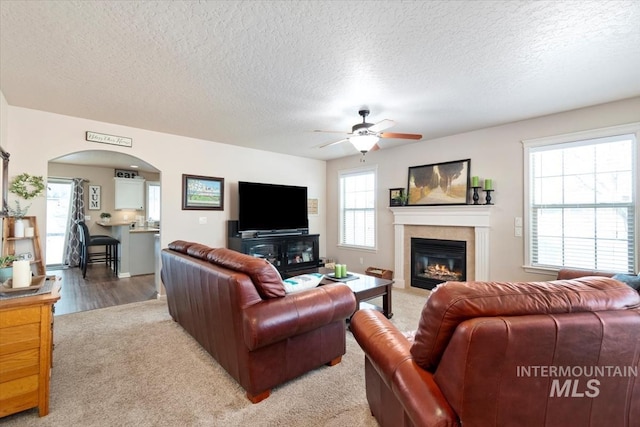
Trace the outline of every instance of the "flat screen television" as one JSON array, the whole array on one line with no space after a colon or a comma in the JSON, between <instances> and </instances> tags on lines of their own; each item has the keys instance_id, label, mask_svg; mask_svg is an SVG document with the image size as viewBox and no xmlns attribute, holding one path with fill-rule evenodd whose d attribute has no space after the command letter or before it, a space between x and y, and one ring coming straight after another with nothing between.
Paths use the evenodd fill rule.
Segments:
<instances>
[{"instance_id":1,"label":"flat screen television","mask_svg":"<svg viewBox=\"0 0 640 427\"><path fill-rule=\"evenodd\" d=\"M239 192L239 208L238 231L267 231L308 229L307 196L307 187L258 183L240 181L238 186Z\"/></svg>"}]
</instances>

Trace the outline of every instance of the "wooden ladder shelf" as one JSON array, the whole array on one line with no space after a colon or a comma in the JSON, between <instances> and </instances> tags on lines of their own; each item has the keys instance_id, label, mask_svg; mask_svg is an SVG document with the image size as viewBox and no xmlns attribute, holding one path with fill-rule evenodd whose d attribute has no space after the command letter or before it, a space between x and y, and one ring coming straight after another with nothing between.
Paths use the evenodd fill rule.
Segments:
<instances>
[{"instance_id":1,"label":"wooden ladder shelf","mask_svg":"<svg viewBox=\"0 0 640 427\"><path fill-rule=\"evenodd\" d=\"M36 267L35 275L45 275L46 272L44 260L42 255L37 220L35 216L25 216L22 221L29 222L24 227L34 227L34 235L31 237L14 237L14 229L15 217L3 217L2 252L2 256L11 255L17 255L28 252L32 253L31 265ZM15 249L18 249L17 254Z\"/></svg>"}]
</instances>

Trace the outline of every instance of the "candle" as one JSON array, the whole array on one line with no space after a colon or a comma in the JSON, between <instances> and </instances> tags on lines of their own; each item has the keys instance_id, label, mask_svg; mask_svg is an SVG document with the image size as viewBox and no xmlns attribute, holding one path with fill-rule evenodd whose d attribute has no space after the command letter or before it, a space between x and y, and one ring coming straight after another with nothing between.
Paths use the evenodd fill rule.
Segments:
<instances>
[{"instance_id":1,"label":"candle","mask_svg":"<svg viewBox=\"0 0 640 427\"><path fill-rule=\"evenodd\" d=\"M487 190L493 190L492 179L485 179L484 182L484 189Z\"/></svg>"},{"instance_id":2,"label":"candle","mask_svg":"<svg viewBox=\"0 0 640 427\"><path fill-rule=\"evenodd\" d=\"M17 288L28 287L31 283L31 273L30 262L27 260L19 260L13 262L13 278L12 287Z\"/></svg>"},{"instance_id":3,"label":"candle","mask_svg":"<svg viewBox=\"0 0 640 427\"><path fill-rule=\"evenodd\" d=\"M472 187L479 187L479 177L477 176L473 176L472 179Z\"/></svg>"}]
</instances>

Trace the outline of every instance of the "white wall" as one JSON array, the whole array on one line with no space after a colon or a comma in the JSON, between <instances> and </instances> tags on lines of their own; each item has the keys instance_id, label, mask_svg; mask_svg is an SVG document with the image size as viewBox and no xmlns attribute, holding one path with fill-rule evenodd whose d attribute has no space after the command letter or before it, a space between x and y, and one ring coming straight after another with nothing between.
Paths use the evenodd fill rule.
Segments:
<instances>
[{"instance_id":1,"label":"white wall","mask_svg":"<svg viewBox=\"0 0 640 427\"><path fill-rule=\"evenodd\" d=\"M5 98L1 91L0 93L0 147L6 150L8 142L8 109L9 107ZM2 208L2 199L4 195L2 193L3 183L4 179L3 160L0 159L0 211Z\"/></svg>"},{"instance_id":2,"label":"white wall","mask_svg":"<svg viewBox=\"0 0 640 427\"><path fill-rule=\"evenodd\" d=\"M66 154L88 150L105 150L121 152L143 159L161 171L162 222L161 245L165 248L171 241L179 239L195 241L215 247L226 247L226 220L237 219L237 182L241 180L293 185L307 186L309 198L319 198L319 215L310 217L310 232L321 234L320 251L324 255L326 228L326 162L238 147L229 145L50 113L18 107L8 106L8 120L10 124L5 148L11 155L9 177L24 172L34 175L47 176L48 161ZM221 177L225 179L224 211L181 211L182 174L189 174ZM85 131L91 131L134 138L132 148L89 142L85 140ZM45 197L36 198L28 214L45 218ZM40 235L45 235L44 221L39 221ZM207 224L199 225L199 217L206 217ZM265 209L278 209L278 206L265 206Z\"/></svg>"},{"instance_id":3,"label":"white wall","mask_svg":"<svg viewBox=\"0 0 640 427\"><path fill-rule=\"evenodd\" d=\"M6 149L8 141L8 109L9 107L5 98L2 92L0 92L0 146Z\"/></svg>"},{"instance_id":4,"label":"white wall","mask_svg":"<svg viewBox=\"0 0 640 427\"><path fill-rule=\"evenodd\" d=\"M514 236L514 217L523 217L524 196L523 191L523 151L522 140L574 132L636 122L640 119L640 97L626 100L532 119L447 137L376 151L366 155L366 165L378 164L378 203L377 207L378 247L376 252L344 249L338 247L338 174L340 170L360 167L361 155L333 160L327 163L327 203L329 207L327 214L327 256L336 258L354 271L364 271L368 265L394 269L394 256L393 217L388 208L389 188L407 187L408 167L471 158L471 175L494 179L493 205L491 216L490 245L491 260L489 274L491 280L545 280L553 277L525 272L522 267L524 263L524 238Z\"/></svg>"}]
</instances>

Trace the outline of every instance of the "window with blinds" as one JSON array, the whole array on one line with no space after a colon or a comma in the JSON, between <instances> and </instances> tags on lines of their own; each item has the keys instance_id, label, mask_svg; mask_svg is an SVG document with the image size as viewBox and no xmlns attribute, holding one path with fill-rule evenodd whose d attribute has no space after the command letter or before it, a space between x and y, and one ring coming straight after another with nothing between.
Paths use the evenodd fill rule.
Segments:
<instances>
[{"instance_id":1,"label":"window with blinds","mask_svg":"<svg viewBox=\"0 0 640 427\"><path fill-rule=\"evenodd\" d=\"M340 217L340 244L346 246L362 247L372 249L376 247L375 219L376 169L362 169L357 171L341 172L339 177Z\"/></svg>"},{"instance_id":2,"label":"window with blinds","mask_svg":"<svg viewBox=\"0 0 640 427\"><path fill-rule=\"evenodd\" d=\"M636 272L638 241L636 233L637 173L636 157L637 143L635 133L526 147L528 159L528 213L529 223L528 248L529 266L559 268L565 267L624 272Z\"/></svg>"}]
</instances>

